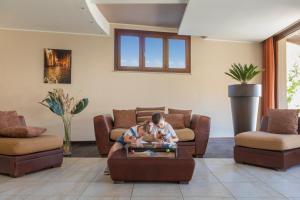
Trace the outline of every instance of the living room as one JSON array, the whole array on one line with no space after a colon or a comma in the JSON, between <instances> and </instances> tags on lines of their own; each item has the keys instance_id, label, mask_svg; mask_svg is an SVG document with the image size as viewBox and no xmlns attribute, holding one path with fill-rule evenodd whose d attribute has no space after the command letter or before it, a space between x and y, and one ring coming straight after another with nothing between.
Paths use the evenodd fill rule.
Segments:
<instances>
[{"instance_id":1,"label":"living room","mask_svg":"<svg viewBox=\"0 0 300 200\"><path fill-rule=\"evenodd\" d=\"M297 107L297 86L299 74L289 74L297 60L296 47L291 48L288 44L299 45L299 34L300 4L297 0L257 2L247 1L243 3L236 0L217 1L177 0L147 1L127 0L84 0L72 1L2 0L0 4L0 71L2 75L0 82L1 95L0 113L16 111L18 116L23 116L21 125L40 127L36 131L45 132L42 136L27 138L0 135L7 146L0 146L0 199L299 199L299 158L285 166L266 162L275 158L260 157L265 151L254 152L250 155L243 154L245 149L236 149L240 154L234 155L234 137L237 133L260 130L262 116L267 116L270 109L296 111ZM187 151L189 159L182 166L173 159L166 161L167 165L174 162L174 169L165 172L165 163L155 163L156 170L139 169L126 172L128 180L121 181L117 172L127 169L117 158L118 153L111 157L111 175L103 175L107 164L107 155L116 138L132 126L136 125L138 121L125 126L117 126L118 112L120 121L127 123L129 118L125 111L133 111L134 120L146 116L151 122L153 111L163 114L163 118L172 125L180 140L175 148L163 149L178 157L181 151ZM225 74L235 65L239 63L259 72L245 81L250 85L262 85L262 91L255 98L259 104L248 101L236 110L234 96L229 96L228 86L242 83ZM64 114L51 99L53 92L62 97L61 88L64 92ZM163 174L182 172L189 173L181 180L179 176L164 179ZM143 176L148 173L153 175L133 180L131 173ZM240 136L236 141L240 146L249 147ZM111 131L121 128L116 137L112 139ZM185 116L186 110L190 114L188 123L182 120ZM240 159L252 158L255 152L259 155L250 161ZM183 133L177 129L188 129L193 132ZM176 123L169 118L173 111ZM48 152L52 144L57 151ZM56 138L42 138L45 134ZM293 144L296 150L300 148L299 144ZM66 108L69 102L75 107ZM239 134L249 140L250 136ZM177 124L178 117L183 124ZM27 152L20 155L18 150ZM38 139L34 143L28 139ZM59 63L56 67L50 62ZM300 157L297 150L294 156ZM24 139L29 142L23 146ZM272 152L278 149L266 149ZM146 65L155 62L154 66ZM145 170L139 174L137 170ZM11 148L15 153L8 152ZM33 148L44 149L38 151Z\"/></svg>"}]
</instances>

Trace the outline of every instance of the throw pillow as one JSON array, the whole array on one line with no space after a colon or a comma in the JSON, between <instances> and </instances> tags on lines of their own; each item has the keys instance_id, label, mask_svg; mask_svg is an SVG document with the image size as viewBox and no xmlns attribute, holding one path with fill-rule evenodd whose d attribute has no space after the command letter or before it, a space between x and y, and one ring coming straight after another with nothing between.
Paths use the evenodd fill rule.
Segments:
<instances>
[{"instance_id":1,"label":"throw pillow","mask_svg":"<svg viewBox=\"0 0 300 200\"><path fill-rule=\"evenodd\" d=\"M16 111L0 111L0 129L5 128L12 126L20 125L20 121L19 119Z\"/></svg>"},{"instance_id":2,"label":"throw pillow","mask_svg":"<svg viewBox=\"0 0 300 200\"><path fill-rule=\"evenodd\" d=\"M186 128L190 128L190 122L191 124L190 120L191 121L192 110L186 110L174 109L170 109L169 107L168 112L170 114L184 114L184 120L185 126Z\"/></svg>"},{"instance_id":3,"label":"throw pillow","mask_svg":"<svg viewBox=\"0 0 300 200\"><path fill-rule=\"evenodd\" d=\"M4 137L19 138L26 138L37 137L44 133L47 129L45 128L33 127L17 126L14 126L10 127L4 128L0 130L0 136Z\"/></svg>"},{"instance_id":4,"label":"throw pillow","mask_svg":"<svg viewBox=\"0 0 300 200\"><path fill-rule=\"evenodd\" d=\"M298 118L299 110L293 109L271 109L268 114L269 118L268 123L268 127L267 131L271 133L284 134L298 134Z\"/></svg>"},{"instance_id":5,"label":"throw pillow","mask_svg":"<svg viewBox=\"0 0 300 200\"><path fill-rule=\"evenodd\" d=\"M184 129L185 127L184 114L166 114L165 117L166 122L168 122L173 128L174 129Z\"/></svg>"},{"instance_id":6,"label":"throw pillow","mask_svg":"<svg viewBox=\"0 0 300 200\"><path fill-rule=\"evenodd\" d=\"M136 125L136 110L113 110L114 120L114 128L129 128Z\"/></svg>"},{"instance_id":7,"label":"throw pillow","mask_svg":"<svg viewBox=\"0 0 300 200\"><path fill-rule=\"evenodd\" d=\"M149 108L143 107L138 107L136 108L137 114L137 123L140 124L144 122L145 121L151 121L152 115L153 113L157 113L158 112L164 114L165 112L165 107L147 107Z\"/></svg>"}]
</instances>

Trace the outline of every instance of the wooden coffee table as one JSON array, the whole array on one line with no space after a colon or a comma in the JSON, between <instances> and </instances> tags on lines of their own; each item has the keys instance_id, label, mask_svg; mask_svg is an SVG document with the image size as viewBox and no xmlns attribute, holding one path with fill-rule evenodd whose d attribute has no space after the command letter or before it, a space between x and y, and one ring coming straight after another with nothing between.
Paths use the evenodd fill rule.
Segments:
<instances>
[{"instance_id":1,"label":"wooden coffee table","mask_svg":"<svg viewBox=\"0 0 300 200\"><path fill-rule=\"evenodd\" d=\"M112 179L115 183L126 182L171 182L188 183L191 179L193 175L195 164L193 157L184 150L184 149L179 148L174 151L166 151L163 148L162 151L157 151L151 156L148 155L144 156L138 156L134 157L125 149L117 150L108 161L108 166L110 170L110 175ZM151 149L144 149L146 150L152 150Z\"/></svg>"}]
</instances>

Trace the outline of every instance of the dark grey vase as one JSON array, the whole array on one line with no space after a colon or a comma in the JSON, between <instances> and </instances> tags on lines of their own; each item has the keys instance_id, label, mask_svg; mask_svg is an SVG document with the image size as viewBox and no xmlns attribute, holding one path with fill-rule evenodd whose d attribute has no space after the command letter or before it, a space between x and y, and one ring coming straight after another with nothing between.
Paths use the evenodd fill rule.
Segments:
<instances>
[{"instance_id":1,"label":"dark grey vase","mask_svg":"<svg viewBox=\"0 0 300 200\"><path fill-rule=\"evenodd\" d=\"M234 130L234 134L236 135L242 132L249 131L255 131L256 129L260 97L261 97L261 84L239 84L237 85L232 85L228 86L228 95L231 99L231 105L233 124Z\"/></svg>"}]
</instances>

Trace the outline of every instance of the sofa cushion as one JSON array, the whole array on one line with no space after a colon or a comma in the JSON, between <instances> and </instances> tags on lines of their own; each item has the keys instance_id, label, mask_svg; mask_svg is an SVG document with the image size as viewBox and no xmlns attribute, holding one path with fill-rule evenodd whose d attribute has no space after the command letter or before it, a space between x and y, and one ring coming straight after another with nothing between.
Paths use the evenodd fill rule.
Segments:
<instances>
[{"instance_id":1,"label":"sofa cushion","mask_svg":"<svg viewBox=\"0 0 300 200\"><path fill-rule=\"evenodd\" d=\"M114 120L114 128L129 128L136 125L136 110L113 110Z\"/></svg>"},{"instance_id":2,"label":"sofa cushion","mask_svg":"<svg viewBox=\"0 0 300 200\"><path fill-rule=\"evenodd\" d=\"M169 107L168 112L170 114L184 114L185 127L188 128L190 127L190 123L191 119L192 110L186 110L174 109L170 109Z\"/></svg>"},{"instance_id":3,"label":"sofa cushion","mask_svg":"<svg viewBox=\"0 0 300 200\"><path fill-rule=\"evenodd\" d=\"M63 144L63 140L62 137L54 135L43 135L39 137L29 138L8 138L0 137L0 154L3 155L23 155L28 154L45 151L54 149L61 148Z\"/></svg>"},{"instance_id":4,"label":"sofa cushion","mask_svg":"<svg viewBox=\"0 0 300 200\"><path fill-rule=\"evenodd\" d=\"M179 139L179 141L190 141L194 140L195 136L194 131L188 128L183 128L185 129L176 129L175 131ZM113 129L110 134L110 139L114 141L126 131L128 129ZM152 140L153 142L153 139L150 135L148 136L143 137L143 140L151 142Z\"/></svg>"},{"instance_id":5,"label":"sofa cushion","mask_svg":"<svg viewBox=\"0 0 300 200\"><path fill-rule=\"evenodd\" d=\"M193 130L189 128L185 128L183 129L176 129L175 131L178 137L180 142L187 141L193 141L195 139L195 135Z\"/></svg>"},{"instance_id":6,"label":"sofa cushion","mask_svg":"<svg viewBox=\"0 0 300 200\"><path fill-rule=\"evenodd\" d=\"M45 128L35 127L17 126L13 126L1 129L0 130L0 136L4 137L21 138L27 138L40 136L42 134L48 129Z\"/></svg>"},{"instance_id":7,"label":"sofa cushion","mask_svg":"<svg viewBox=\"0 0 300 200\"><path fill-rule=\"evenodd\" d=\"M293 109L271 109L268 114L269 117L268 124L267 132L275 133L280 134L298 134L298 118L299 110Z\"/></svg>"},{"instance_id":8,"label":"sofa cushion","mask_svg":"<svg viewBox=\"0 0 300 200\"><path fill-rule=\"evenodd\" d=\"M111 133L110 134L110 139L114 141L126 131L127 131L127 129L121 128L115 128L117 129L112 129Z\"/></svg>"},{"instance_id":9,"label":"sofa cushion","mask_svg":"<svg viewBox=\"0 0 300 200\"><path fill-rule=\"evenodd\" d=\"M16 111L0 111L0 129L5 128L12 126L20 125L20 120L18 116Z\"/></svg>"},{"instance_id":10,"label":"sofa cushion","mask_svg":"<svg viewBox=\"0 0 300 200\"><path fill-rule=\"evenodd\" d=\"M185 128L185 126L184 115L182 114L167 114L165 115L165 119L173 128L174 129L181 129Z\"/></svg>"},{"instance_id":11,"label":"sofa cushion","mask_svg":"<svg viewBox=\"0 0 300 200\"><path fill-rule=\"evenodd\" d=\"M245 132L241 133L236 136L235 137L235 145L245 147L260 149L282 151L291 149L300 148L300 135L289 134L276 134L265 132L259 131L256 131L252 132Z\"/></svg>"},{"instance_id":12,"label":"sofa cushion","mask_svg":"<svg viewBox=\"0 0 300 200\"><path fill-rule=\"evenodd\" d=\"M153 113L157 113L158 112L164 114L165 112L165 107L138 107L136 108L137 116L137 123L140 124L144 122L145 121L149 121L153 120L151 118Z\"/></svg>"}]
</instances>

